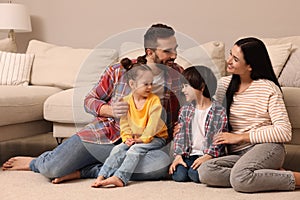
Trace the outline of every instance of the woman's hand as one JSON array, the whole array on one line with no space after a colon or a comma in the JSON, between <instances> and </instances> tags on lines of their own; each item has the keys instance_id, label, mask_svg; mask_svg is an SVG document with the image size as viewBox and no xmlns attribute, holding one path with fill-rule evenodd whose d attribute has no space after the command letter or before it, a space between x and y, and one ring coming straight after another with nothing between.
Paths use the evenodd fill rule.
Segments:
<instances>
[{"instance_id":1,"label":"woman's hand","mask_svg":"<svg viewBox=\"0 0 300 200\"><path fill-rule=\"evenodd\" d=\"M249 134L248 133L240 134L235 134L227 132L223 132L218 134L214 137L214 145L227 144L237 144L245 142L250 142Z\"/></svg>"},{"instance_id":2,"label":"woman's hand","mask_svg":"<svg viewBox=\"0 0 300 200\"><path fill-rule=\"evenodd\" d=\"M191 168L195 170L203 163L208 160L212 159L212 156L207 154L204 155L196 159L191 166Z\"/></svg>"},{"instance_id":3,"label":"woman's hand","mask_svg":"<svg viewBox=\"0 0 300 200\"><path fill-rule=\"evenodd\" d=\"M176 166L180 164L184 166L185 167L187 167L187 165L183 160L181 155L177 155L169 168L169 174L173 174L176 169Z\"/></svg>"}]
</instances>

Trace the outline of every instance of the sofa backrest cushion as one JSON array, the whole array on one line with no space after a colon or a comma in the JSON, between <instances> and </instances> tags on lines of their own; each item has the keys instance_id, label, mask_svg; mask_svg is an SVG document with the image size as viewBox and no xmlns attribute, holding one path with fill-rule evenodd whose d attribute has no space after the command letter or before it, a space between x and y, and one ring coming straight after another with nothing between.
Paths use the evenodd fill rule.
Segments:
<instances>
[{"instance_id":1,"label":"sofa backrest cushion","mask_svg":"<svg viewBox=\"0 0 300 200\"><path fill-rule=\"evenodd\" d=\"M35 40L30 40L27 50L27 53L31 53L35 54L35 59L33 63L30 83L33 85L38 85L53 86L58 87L64 89L73 88L76 84L77 76L80 75L80 84L83 85L95 84L100 75L106 66L106 63L110 64L114 60L116 59L116 51L111 49L104 50L106 49L97 50L97 53L92 55L97 55L98 57L93 56L93 65L88 67L90 70L82 70L82 65L93 51L92 49L79 49L63 46L59 46ZM100 62L105 59L105 66Z\"/></svg>"},{"instance_id":2,"label":"sofa backrest cushion","mask_svg":"<svg viewBox=\"0 0 300 200\"><path fill-rule=\"evenodd\" d=\"M300 36L290 36L292 37L271 38L266 38L262 39L266 44L267 45L278 45L291 43L292 45L291 51L290 55L285 64L283 67L282 71L280 72L278 80L281 86L286 87L300 87L300 40Z\"/></svg>"},{"instance_id":3,"label":"sofa backrest cushion","mask_svg":"<svg viewBox=\"0 0 300 200\"><path fill-rule=\"evenodd\" d=\"M0 85L22 85L27 86L29 82L30 74L31 69L34 57L34 54L12 53L10 52L0 51Z\"/></svg>"}]
</instances>

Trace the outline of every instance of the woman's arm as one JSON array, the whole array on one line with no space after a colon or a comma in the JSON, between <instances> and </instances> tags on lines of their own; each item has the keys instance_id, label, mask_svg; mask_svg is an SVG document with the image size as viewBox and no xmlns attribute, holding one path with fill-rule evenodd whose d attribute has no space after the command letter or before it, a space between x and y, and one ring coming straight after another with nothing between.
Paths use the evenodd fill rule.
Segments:
<instances>
[{"instance_id":1,"label":"woman's arm","mask_svg":"<svg viewBox=\"0 0 300 200\"><path fill-rule=\"evenodd\" d=\"M283 99L282 94L278 87L274 86L275 87L269 99L268 110L272 125L263 126L255 129L250 130L249 134L250 142L253 143L280 142L278 143L284 142L288 142L291 140L292 136L292 128L290 123L285 105Z\"/></svg>"}]
</instances>

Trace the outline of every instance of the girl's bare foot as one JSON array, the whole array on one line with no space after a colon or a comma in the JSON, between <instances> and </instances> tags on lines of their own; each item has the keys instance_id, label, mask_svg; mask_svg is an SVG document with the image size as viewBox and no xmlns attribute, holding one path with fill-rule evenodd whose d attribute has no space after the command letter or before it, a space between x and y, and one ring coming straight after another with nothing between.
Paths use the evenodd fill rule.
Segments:
<instances>
[{"instance_id":1,"label":"girl's bare foot","mask_svg":"<svg viewBox=\"0 0 300 200\"><path fill-rule=\"evenodd\" d=\"M105 178L104 176L98 176L96 180L91 186L92 187L93 187L97 188L101 186L101 182L106 179Z\"/></svg>"},{"instance_id":2,"label":"girl's bare foot","mask_svg":"<svg viewBox=\"0 0 300 200\"><path fill-rule=\"evenodd\" d=\"M8 170L18 170L29 171L30 169L29 164L30 166L30 162L35 158L31 157L24 157L18 156L20 157L15 157L11 158L3 164L2 169L3 171Z\"/></svg>"},{"instance_id":3,"label":"girl's bare foot","mask_svg":"<svg viewBox=\"0 0 300 200\"><path fill-rule=\"evenodd\" d=\"M80 171L76 171L72 173L64 176L53 179L52 182L53 184L57 184L62 182L70 180L79 179L80 177Z\"/></svg>"},{"instance_id":4,"label":"girl's bare foot","mask_svg":"<svg viewBox=\"0 0 300 200\"><path fill-rule=\"evenodd\" d=\"M108 178L104 180L103 179L100 183L102 187L103 186L113 185L117 187L123 187L124 185L124 184L121 179L115 176L113 176Z\"/></svg>"}]
</instances>

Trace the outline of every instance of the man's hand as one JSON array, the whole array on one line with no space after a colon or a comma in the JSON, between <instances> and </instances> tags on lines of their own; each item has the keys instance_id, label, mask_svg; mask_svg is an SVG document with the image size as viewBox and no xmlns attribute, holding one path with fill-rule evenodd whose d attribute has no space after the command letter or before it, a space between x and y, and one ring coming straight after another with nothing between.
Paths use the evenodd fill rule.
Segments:
<instances>
[{"instance_id":1,"label":"man's hand","mask_svg":"<svg viewBox=\"0 0 300 200\"><path fill-rule=\"evenodd\" d=\"M174 160L170 167L169 168L169 174L173 174L176 169L177 165L181 164L182 165L185 167L187 167L187 165L183 160L182 156L181 155L177 155Z\"/></svg>"},{"instance_id":2,"label":"man's hand","mask_svg":"<svg viewBox=\"0 0 300 200\"><path fill-rule=\"evenodd\" d=\"M117 100L114 101L111 106L112 106L113 113L113 117L119 118L127 114L129 106L127 102L122 101L122 97L121 99Z\"/></svg>"}]
</instances>

